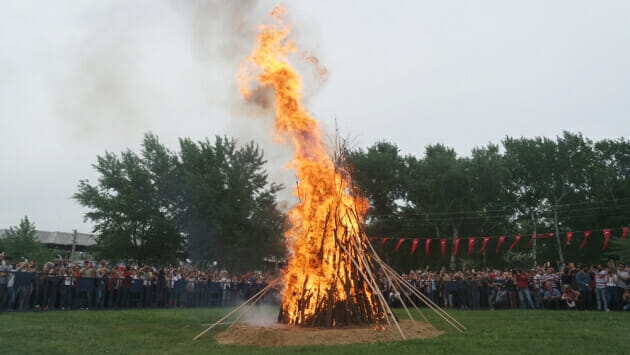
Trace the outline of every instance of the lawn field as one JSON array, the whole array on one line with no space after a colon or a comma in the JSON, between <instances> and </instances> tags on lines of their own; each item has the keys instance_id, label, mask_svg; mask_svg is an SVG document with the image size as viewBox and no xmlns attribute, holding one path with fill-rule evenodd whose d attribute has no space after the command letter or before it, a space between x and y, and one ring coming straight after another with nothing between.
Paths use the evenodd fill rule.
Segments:
<instances>
[{"instance_id":1,"label":"lawn field","mask_svg":"<svg viewBox=\"0 0 630 355\"><path fill-rule=\"evenodd\" d=\"M191 339L202 330L201 324L216 321L231 309L225 308L200 309L135 310L123 311L82 311L35 313L0 313L0 354L162 354L360 354L512 354L516 353L533 354L615 354L630 353L630 314L614 312L523 311L519 310L491 311L453 311L453 315L469 329L461 335L431 314L430 319L436 327L445 331L444 335L431 339L369 344L268 348L257 348L238 346L222 346L215 343L213 338L214 330L194 343ZM405 318L402 312L397 312L401 318Z\"/></svg>"}]
</instances>

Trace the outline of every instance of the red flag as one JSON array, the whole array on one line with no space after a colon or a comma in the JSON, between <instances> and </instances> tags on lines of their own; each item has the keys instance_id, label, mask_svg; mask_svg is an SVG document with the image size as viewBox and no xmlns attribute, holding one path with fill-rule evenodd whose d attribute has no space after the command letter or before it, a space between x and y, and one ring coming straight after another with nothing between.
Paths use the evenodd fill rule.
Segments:
<instances>
[{"instance_id":1,"label":"red flag","mask_svg":"<svg viewBox=\"0 0 630 355\"><path fill-rule=\"evenodd\" d=\"M585 245L591 233L591 231L589 230L585 230L584 233L584 239L582 243L580 244L579 248L582 249Z\"/></svg>"},{"instance_id":2,"label":"red flag","mask_svg":"<svg viewBox=\"0 0 630 355\"><path fill-rule=\"evenodd\" d=\"M534 240L537 239L537 235L534 233L531 238L527 246L528 248L531 247L532 247Z\"/></svg>"},{"instance_id":3,"label":"red flag","mask_svg":"<svg viewBox=\"0 0 630 355\"><path fill-rule=\"evenodd\" d=\"M371 237L370 236L369 241L372 242L377 239L376 238L376 237Z\"/></svg>"},{"instance_id":4,"label":"red flag","mask_svg":"<svg viewBox=\"0 0 630 355\"><path fill-rule=\"evenodd\" d=\"M611 230L609 229L605 229L603 230L604 242L603 246L602 250L603 250L607 249L609 242L611 234Z\"/></svg>"},{"instance_id":5,"label":"red flag","mask_svg":"<svg viewBox=\"0 0 630 355\"><path fill-rule=\"evenodd\" d=\"M445 257L446 251L446 240L445 238L441 238L440 241L441 251L442 257Z\"/></svg>"},{"instance_id":6,"label":"red flag","mask_svg":"<svg viewBox=\"0 0 630 355\"><path fill-rule=\"evenodd\" d=\"M398 251L401 245L402 245L406 238L400 238L400 239L395 248L395 251Z\"/></svg>"},{"instance_id":7,"label":"red flag","mask_svg":"<svg viewBox=\"0 0 630 355\"><path fill-rule=\"evenodd\" d=\"M457 255L458 253L459 246L461 238L456 238L454 239L453 250L453 255Z\"/></svg>"},{"instance_id":8,"label":"red flag","mask_svg":"<svg viewBox=\"0 0 630 355\"><path fill-rule=\"evenodd\" d=\"M412 242L412 247L411 254L413 255L415 253L419 240L419 238L414 238Z\"/></svg>"},{"instance_id":9,"label":"red flag","mask_svg":"<svg viewBox=\"0 0 630 355\"><path fill-rule=\"evenodd\" d=\"M624 227L623 230L622 235L622 239L626 239L628 234L629 227Z\"/></svg>"},{"instance_id":10,"label":"red flag","mask_svg":"<svg viewBox=\"0 0 630 355\"><path fill-rule=\"evenodd\" d=\"M500 236L498 242L496 249L496 253L498 253L502 244L503 244L506 238L506 236Z\"/></svg>"},{"instance_id":11,"label":"red flag","mask_svg":"<svg viewBox=\"0 0 630 355\"><path fill-rule=\"evenodd\" d=\"M427 238L425 241L425 253L428 257L430 254L430 245L432 240L431 238Z\"/></svg>"},{"instance_id":12,"label":"red flag","mask_svg":"<svg viewBox=\"0 0 630 355\"><path fill-rule=\"evenodd\" d=\"M514 248L521 238L521 236L520 235L516 235L515 238L514 242L509 246L509 249L510 251Z\"/></svg>"},{"instance_id":13,"label":"red flag","mask_svg":"<svg viewBox=\"0 0 630 355\"><path fill-rule=\"evenodd\" d=\"M566 249L569 244L571 241L573 237L573 233L574 232L571 231L567 232L566 237L567 237L566 242L564 248Z\"/></svg>"},{"instance_id":14,"label":"red flag","mask_svg":"<svg viewBox=\"0 0 630 355\"><path fill-rule=\"evenodd\" d=\"M491 237L487 236L483 238L483 240L481 248L480 247L479 253L482 253L484 250L487 244L490 239L490 238Z\"/></svg>"},{"instance_id":15,"label":"red flag","mask_svg":"<svg viewBox=\"0 0 630 355\"><path fill-rule=\"evenodd\" d=\"M385 243L391 238L386 237L384 239L383 237L381 244L384 245L385 245Z\"/></svg>"},{"instance_id":16,"label":"red flag","mask_svg":"<svg viewBox=\"0 0 630 355\"><path fill-rule=\"evenodd\" d=\"M468 254L472 254L476 240L476 238L474 237L470 237L468 240Z\"/></svg>"}]
</instances>

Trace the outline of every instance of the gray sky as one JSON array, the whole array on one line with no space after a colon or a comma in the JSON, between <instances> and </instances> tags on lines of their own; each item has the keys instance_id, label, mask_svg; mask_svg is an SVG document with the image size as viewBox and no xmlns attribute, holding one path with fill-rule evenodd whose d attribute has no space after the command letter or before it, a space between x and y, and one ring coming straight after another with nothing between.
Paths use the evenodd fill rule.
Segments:
<instances>
[{"instance_id":1,"label":"gray sky","mask_svg":"<svg viewBox=\"0 0 630 355\"><path fill-rule=\"evenodd\" d=\"M493 1L473 2L435 1L285 1L300 49L316 55L330 72L325 85L305 77L307 106L325 127L332 128L335 116L341 131L355 137L358 145L367 146L381 139L395 142L404 152L421 154L425 145L441 141L466 156L473 147L500 140L505 136L556 136L564 130L580 131L590 138L629 136L630 83L630 2L626 1ZM0 228L16 225L25 214L42 230L89 232L90 224L82 222L84 210L70 198L80 179L95 179L92 167L98 153L138 148L144 132L154 131L168 147L175 149L178 137L200 138L226 134L243 139L255 139L266 148L274 180L291 184L291 174L281 169L291 155L288 147L272 146L269 128L271 115L243 106L235 85L239 61L252 47L255 24L264 21L274 2L243 3L231 1L1 1L0 12Z\"/></svg>"}]
</instances>

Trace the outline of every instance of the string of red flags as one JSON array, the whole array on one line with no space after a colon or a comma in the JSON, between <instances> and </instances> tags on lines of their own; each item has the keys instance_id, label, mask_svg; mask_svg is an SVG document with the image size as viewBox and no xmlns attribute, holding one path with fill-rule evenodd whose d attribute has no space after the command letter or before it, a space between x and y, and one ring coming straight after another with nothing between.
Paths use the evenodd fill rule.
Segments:
<instances>
[{"instance_id":1,"label":"string of red flags","mask_svg":"<svg viewBox=\"0 0 630 355\"><path fill-rule=\"evenodd\" d=\"M627 239L630 227L625 227L616 229L608 228L599 230L567 231L564 237L565 238L564 249L571 245L577 235L582 234L581 242L578 249L583 249L588 242L593 232L600 232L603 239L602 251L608 248L611 239L616 237L613 231L621 231L619 239ZM381 246L385 246L388 241L392 240L396 241L394 250L399 251L407 239L411 241L411 254L413 255L416 251L420 241L424 239L425 255L430 257L431 253L431 244L434 238L405 238L383 237L369 237L370 242L380 242ZM486 236L481 239L481 244L477 252L480 254L484 252L490 240L496 238L498 241L494 252L499 253L503 245L508 238L513 238L507 249L511 251L517 247L522 237L520 234L512 236L500 235L498 237ZM463 238L457 237L452 239L452 255L457 256L462 239L467 240L467 255L475 254L475 249L477 245L477 237L471 237ZM536 240L541 239L545 239L554 237L556 233L533 233L525 247L530 249ZM441 256L445 258L447 248L450 238L439 238Z\"/></svg>"},{"instance_id":2,"label":"string of red flags","mask_svg":"<svg viewBox=\"0 0 630 355\"><path fill-rule=\"evenodd\" d=\"M498 253L500 250L501 245L503 244L506 238L506 236L500 236L498 242L496 249L496 253Z\"/></svg>"},{"instance_id":3,"label":"string of red flags","mask_svg":"<svg viewBox=\"0 0 630 355\"><path fill-rule=\"evenodd\" d=\"M585 230L584 233L584 237L583 241L580 245L579 248L582 249L586 245L587 241L590 236L592 231L590 230Z\"/></svg>"},{"instance_id":4,"label":"string of red flags","mask_svg":"<svg viewBox=\"0 0 630 355\"><path fill-rule=\"evenodd\" d=\"M470 237L468 240L468 253L469 255L472 254L476 240L476 238L474 237Z\"/></svg>"},{"instance_id":5,"label":"string of red flags","mask_svg":"<svg viewBox=\"0 0 630 355\"><path fill-rule=\"evenodd\" d=\"M573 233L572 231L568 231L566 235L566 242L564 246L564 249L566 249L569 244L570 244L573 237Z\"/></svg>"},{"instance_id":6,"label":"string of red flags","mask_svg":"<svg viewBox=\"0 0 630 355\"><path fill-rule=\"evenodd\" d=\"M509 247L509 249L510 251L514 249L514 248L521 238L521 235L516 235L514 241Z\"/></svg>"}]
</instances>

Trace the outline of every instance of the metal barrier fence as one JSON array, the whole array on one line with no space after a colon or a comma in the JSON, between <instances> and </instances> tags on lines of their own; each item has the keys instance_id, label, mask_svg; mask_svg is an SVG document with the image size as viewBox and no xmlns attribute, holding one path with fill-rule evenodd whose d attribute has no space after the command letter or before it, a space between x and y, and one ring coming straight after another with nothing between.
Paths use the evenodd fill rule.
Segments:
<instances>
[{"instance_id":1,"label":"metal barrier fence","mask_svg":"<svg viewBox=\"0 0 630 355\"><path fill-rule=\"evenodd\" d=\"M247 299L266 286L266 284L243 282L217 282L201 280L188 280L182 279L177 281L161 280L94 278L67 276L57 276L43 273L21 272L10 272L6 277L6 283L0 283L0 311L8 311L92 309L150 308L234 306ZM274 289L260 303L276 303L277 294Z\"/></svg>"}]
</instances>

